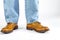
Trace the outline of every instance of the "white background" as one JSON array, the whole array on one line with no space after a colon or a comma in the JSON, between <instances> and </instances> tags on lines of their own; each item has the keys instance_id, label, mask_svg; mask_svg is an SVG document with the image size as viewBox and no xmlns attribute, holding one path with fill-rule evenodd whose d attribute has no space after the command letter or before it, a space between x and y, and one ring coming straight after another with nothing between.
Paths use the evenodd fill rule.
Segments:
<instances>
[{"instance_id":1,"label":"white background","mask_svg":"<svg viewBox=\"0 0 60 40\"><path fill-rule=\"evenodd\" d=\"M26 30L26 21L25 16L24 12L25 14L24 8L25 10L24 6L25 8L24 4L25 6L24 2L26 1L23 0L18 1L20 2L20 13L21 13L19 17L19 23L18 21L19 29L17 30L13 30L15 31L9 34L4 34L0 32L0 40L60 40L60 0L39 0L39 17L38 21L42 23L42 25L46 26L47 25L50 29L51 30L45 33L38 33L34 31L32 31ZM6 23L4 15L3 1L4 0L0 0L0 31L6 24Z\"/></svg>"}]
</instances>

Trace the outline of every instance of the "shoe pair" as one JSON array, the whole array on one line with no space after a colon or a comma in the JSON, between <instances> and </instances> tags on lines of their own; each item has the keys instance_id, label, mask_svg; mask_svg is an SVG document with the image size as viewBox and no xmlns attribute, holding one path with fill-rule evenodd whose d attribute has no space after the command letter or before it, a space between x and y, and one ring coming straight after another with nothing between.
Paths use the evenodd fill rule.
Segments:
<instances>
[{"instance_id":1,"label":"shoe pair","mask_svg":"<svg viewBox=\"0 0 60 40\"><path fill-rule=\"evenodd\" d=\"M37 32L44 33L50 29L47 27L42 26L41 23L36 21L36 22L31 23L27 24L27 29L30 30L35 30ZM6 34L11 32L16 29L18 29L18 25L15 23L8 23L6 27L2 28L1 32L2 32Z\"/></svg>"}]
</instances>

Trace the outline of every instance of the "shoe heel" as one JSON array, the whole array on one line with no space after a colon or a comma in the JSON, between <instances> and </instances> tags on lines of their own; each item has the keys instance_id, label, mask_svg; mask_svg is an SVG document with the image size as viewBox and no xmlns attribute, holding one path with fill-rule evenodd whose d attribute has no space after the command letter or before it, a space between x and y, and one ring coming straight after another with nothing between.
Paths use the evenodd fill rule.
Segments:
<instances>
[{"instance_id":1,"label":"shoe heel","mask_svg":"<svg viewBox=\"0 0 60 40\"><path fill-rule=\"evenodd\" d=\"M25 29L30 30L34 30L32 28L28 28L28 27Z\"/></svg>"},{"instance_id":2,"label":"shoe heel","mask_svg":"<svg viewBox=\"0 0 60 40\"><path fill-rule=\"evenodd\" d=\"M14 30L18 29L18 26L15 26Z\"/></svg>"}]
</instances>

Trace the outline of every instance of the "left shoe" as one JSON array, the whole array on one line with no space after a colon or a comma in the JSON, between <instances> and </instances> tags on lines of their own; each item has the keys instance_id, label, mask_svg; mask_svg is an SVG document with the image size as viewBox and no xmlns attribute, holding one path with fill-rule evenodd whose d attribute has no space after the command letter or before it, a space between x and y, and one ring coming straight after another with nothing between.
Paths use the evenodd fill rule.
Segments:
<instances>
[{"instance_id":1,"label":"left shoe","mask_svg":"<svg viewBox=\"0 0 60 40\"><path fill-rule=\"evenodd\" d=\"M35 30L37 32L44 33L49 30L49 28L44 26L42 26L40 22L35 22L27 24L27 29L30 30Z\"/></svg>"},{"instance_id":2,"label":"left shoe","mask_svg":"<svg viewBox=\"0 0 60 40\"><path fill-rule=\"evenodd\" d=\"M10 23L12 22L8 23L7 24L4 28L2 28L1 32L5 34L11 33L13 30L18 29L18 25L15 23Z\"/></svg>"}]
</instances>

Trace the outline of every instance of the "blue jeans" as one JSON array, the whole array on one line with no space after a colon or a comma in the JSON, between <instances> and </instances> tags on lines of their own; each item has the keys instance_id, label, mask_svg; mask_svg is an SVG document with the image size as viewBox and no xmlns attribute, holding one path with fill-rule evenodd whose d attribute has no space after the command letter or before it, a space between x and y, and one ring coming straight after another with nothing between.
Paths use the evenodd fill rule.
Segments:
<instances>
[{"instance_id":1,"label":"blue jeans","mask_svg":"<svg viewBox=\"0 0 60 40\"><path fill-rule=\"evenodd\" d=\"M19 0L4 0L4 8L5 18L7 23L11 22L16 23L18 22L19 14ZM31 23L32 22L37 21L38 17L38 0L25 0L25 11L27 22L27 23Z\"/></svg>"}]
</instances>

